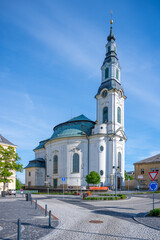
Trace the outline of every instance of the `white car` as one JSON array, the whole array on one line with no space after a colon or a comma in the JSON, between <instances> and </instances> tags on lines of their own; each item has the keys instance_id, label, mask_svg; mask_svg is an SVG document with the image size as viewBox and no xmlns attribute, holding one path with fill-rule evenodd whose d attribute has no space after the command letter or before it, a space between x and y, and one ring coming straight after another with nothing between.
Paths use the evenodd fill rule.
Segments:
<instances>
[{"instance_id":1,"label":"white car","mask_svg":"<svg viewBox=\"0 0 160 240\"><path fill-rule=\"evenodd\" d=\"M16 190L10 189L8 191L9 196L10 195L16 195Z\"/></svg>"}]
</instances>

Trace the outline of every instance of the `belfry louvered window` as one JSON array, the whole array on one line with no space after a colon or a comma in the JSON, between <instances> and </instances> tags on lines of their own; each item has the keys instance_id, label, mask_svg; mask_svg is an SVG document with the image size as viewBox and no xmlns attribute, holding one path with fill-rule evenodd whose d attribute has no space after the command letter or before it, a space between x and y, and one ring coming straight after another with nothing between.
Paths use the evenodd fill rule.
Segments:
<instances>
[{"instance_id":1,"label":"belfry louvered window","mask_svg":"<svg viewBox=\"0 0 160 240\"><path fill-rule=\"evenodd\" d=\"M104 107L103 110L103 123L107 123L108 121L108 107Z\"/></svg>"},{"instance_id":2,"label":"belfry louvered window","mask_svg":"<svg viewBox=\"0 0 160 240\"><path fill-rule=\"evenodd\" d=\"M57 174L58 172L58 157L56 154L53 158L53 174Z\"/></svg>"},{"instance_id":3,"label":"belfry louvered window","mask_svg":"<svg viewBox=\"0 0 160 240\"><path fill-rule=\"evenodd\" d=\"M105 71L105 78L106 80L109 76L109 68L106 68Z\"/></svg>"},{"instance_id":4,"label":"belfry louvered window","mask_svg":"<svg viewBox=\"0 0 160 240\"><path fill-rule=\"evenodd\" d=\"M120 123L121 123L121 108L119 106L117 109L117 122Z\"/></svg>"},{"instance_id":5,"label":"belfry louvered window","mask_svg":"<svg viewBox=\"0 0 160 240\"><path fill-rule=\"evenodd\" d=\"M118 81L119 77L119 71L120 70L116 69L116 78Z\"/></svg>"},{"instance_id":6,"label":"belfry louvered window","mask_svg":"<svg viewBox=\"0 0 160 240\"><path fill-rule=\"evenodd\" d=\"M75 153L73 155L73 173L79 173L79 154Z\"/></svg>"}]
</instances>

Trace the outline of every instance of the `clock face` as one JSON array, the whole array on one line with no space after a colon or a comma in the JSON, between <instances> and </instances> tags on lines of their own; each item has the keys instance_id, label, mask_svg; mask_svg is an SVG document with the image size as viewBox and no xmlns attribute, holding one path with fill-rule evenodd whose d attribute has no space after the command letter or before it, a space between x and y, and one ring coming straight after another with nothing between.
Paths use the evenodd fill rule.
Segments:
<instances>
[{"instance_id":1,"label":"clock face","mask_svg":"<svg viewBox=\"0 0 160 240\"><path fill-rule=\"evenodd\" d=\"M107 90L104 90L102 93L102 97L105 98L107 95Z\"/></svg>"}]
</instances>

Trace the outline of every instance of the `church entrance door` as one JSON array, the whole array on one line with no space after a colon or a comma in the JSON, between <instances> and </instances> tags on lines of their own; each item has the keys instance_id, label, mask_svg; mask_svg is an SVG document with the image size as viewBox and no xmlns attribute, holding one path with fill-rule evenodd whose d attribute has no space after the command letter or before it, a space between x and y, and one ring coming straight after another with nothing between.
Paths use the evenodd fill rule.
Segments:
<instances>
[{"instance_id":1,"label":"church entrance door","mask_svg":"<svg viewBox=\"0 0 160 240\"><path fill-rule=\"evenodd\" d=\"M54 188L57 188L57 179L53 179L53 182Z\"/></svg>"}]
</instances>

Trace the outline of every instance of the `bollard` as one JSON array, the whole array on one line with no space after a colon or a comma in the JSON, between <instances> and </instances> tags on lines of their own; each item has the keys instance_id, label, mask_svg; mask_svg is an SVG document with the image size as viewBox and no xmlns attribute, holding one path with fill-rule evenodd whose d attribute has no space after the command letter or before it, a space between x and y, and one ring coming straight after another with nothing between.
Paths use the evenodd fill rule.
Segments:
<instances>
[{"instance_id":1,"label":"bollard","mask_svg":"<svg viewBox=\"0 0 160 240\"><path fill-rule=\"evenodd\" d=\"M31 198L31 206L32 204L32 196Z\"/></svg>"},{"instance_id":2,"label":"bollard","mask_svg":"<svg viewBox=\"0 0 160 240\"><path fill-rule=\"evenodd\" d=\"M49 227L51 227L51 209L49 212Z\"/></svg>"},{"instance_id":3,"label":"bollard","mask_svg":"<svg viewBox=\"0 0 160 240\"><path fill-rule=\"evenodd\" d=\"M18 230L17 235L17 240L21 240L21 220L19 218L17 223L18 227L17 232Z\"/></svg>"},{"instance_id":4,"label":"bollard","mask_svg":"<svg viewBox=\"0 0 160 240\"><path fill-rule=\"evenodd\" d=\"M45 206L45 216L47 216L47 203Z\"/></svg>"},{"instance_id":5,"label":"bollard","mask_svg":"<svg viewBox=\"0 0 160 240\"><path fill-rule=\"evenodd\" d=\"M35 200L35 209L37 209L37 200Z\"/></svg>"}]
</instances>

